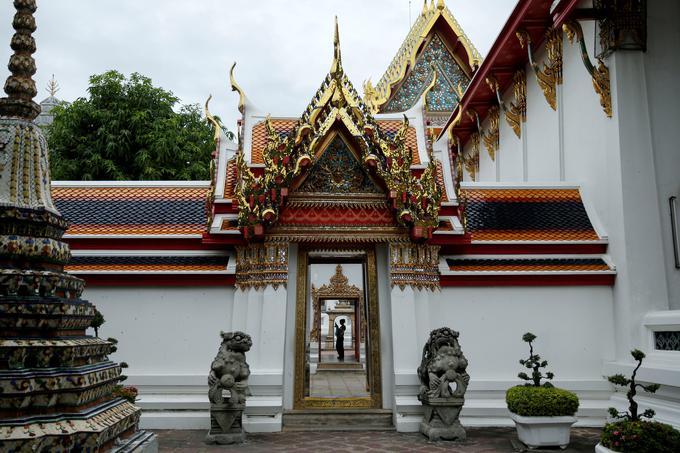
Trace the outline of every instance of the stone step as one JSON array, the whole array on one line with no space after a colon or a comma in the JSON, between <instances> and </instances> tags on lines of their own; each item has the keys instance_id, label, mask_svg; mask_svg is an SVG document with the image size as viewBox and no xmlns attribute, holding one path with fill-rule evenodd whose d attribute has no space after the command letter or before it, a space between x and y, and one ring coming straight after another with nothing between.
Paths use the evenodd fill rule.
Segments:
<instances>
[{"instance_id":1,"label":"stone step","mask_svg":"<svg viewBox=\"0 0 680 453\"><path fill-rule=\"evenodd\" d=\"M319 363L317 366L317 371L356 371L363 372L364 370L363 366L359 363L353 362L333 362L329 363Z\"/></svg>"},{"instance_id":2,"label":"stone step","mask_svg":"<svg viewBox=\"0 0 680 453\"><path fill-rule=\"evenodd\" d=\"M395 430L393 423L393 415L391 410L375 409L357 409L349 410L339 409L313 410L296 410L283 412L283 431L391 431Z\"/></svg>"}]
</instances>

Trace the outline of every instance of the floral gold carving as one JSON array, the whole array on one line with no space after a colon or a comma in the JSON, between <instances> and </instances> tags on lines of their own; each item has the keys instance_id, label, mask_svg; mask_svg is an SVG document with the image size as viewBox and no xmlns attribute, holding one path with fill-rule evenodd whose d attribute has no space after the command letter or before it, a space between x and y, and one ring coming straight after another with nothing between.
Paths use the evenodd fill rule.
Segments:
<instances>
[{"instance_id":1,"label":"floral gold carving","mask_svg":"<svg viewBox=\"0 0 680 453\"><path fill-rule=\"evenodd\" d=\"M483 136L483 140L492 161L495 160L495 154L499 146L499 124L500 110L498 106L494 105L488 110L488 127Z\"/></svg>"},{"instance_id":2,"label":"floral gold carving","mask_svg":"<svg viewBox=\"0 0 680 453\"><path fill-rule=\"evenodd\" d=\"M513 81L513 89L514 101L510 103L510 108L506 109L505 114L506 120L516 134L518 138L521 138L521 123L526 121L526 111L527 107L526 92L526 74L524 70L519 70L514 74Z\"/></svg>"},{"instance_id":3,"label":"floral gold carving","mask_svg":"<svg viewBox=\"0 0 680 453\"><path fill-rule=\"evenodd\" d=\"M244 290L250 288L260 289L271 285L275 290L281 285L286 285L288 277L288 244L284 242L267 241L263 243L252 243L245 246L236 247L237 256L236 259L236 287Z\"/></svg>"},{"instance_id":4,"label":"floral gold carving","mask_svg":"<svg viewBox=\"0 0 680 453\"><path fill-rule=\"evenodd\" d=\"M406 286L410 286L420 289L436 290L440 288L439 259L439 246L432 246L420 244L390 244L390 260L391 282L392 286L398 286L402 291Z\"/></svg>"}]
</instances>

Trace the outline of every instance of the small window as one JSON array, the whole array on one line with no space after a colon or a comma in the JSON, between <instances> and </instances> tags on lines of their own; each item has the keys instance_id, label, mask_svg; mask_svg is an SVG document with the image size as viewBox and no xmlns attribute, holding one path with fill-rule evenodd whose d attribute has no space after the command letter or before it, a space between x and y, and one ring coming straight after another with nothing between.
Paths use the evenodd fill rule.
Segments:
<instances>
[{"instance_id":1,"label":"small window","mask_svg":"<svg viewBox=\"0 0 680 453\"><path fill-rule=\"evenodd\" d=\"M656 350L667 351L680 351L680 331L658 331L654 333L654 342Z\"/></svg>"}]
</instances>

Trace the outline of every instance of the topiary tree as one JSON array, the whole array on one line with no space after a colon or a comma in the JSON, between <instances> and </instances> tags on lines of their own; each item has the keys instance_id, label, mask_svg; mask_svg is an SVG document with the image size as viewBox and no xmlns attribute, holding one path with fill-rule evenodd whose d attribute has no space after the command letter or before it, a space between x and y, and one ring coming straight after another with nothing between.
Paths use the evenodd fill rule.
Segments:
<instances>
[{"instance_id":1,"label":"topiary tree","mask_svg":"<svg viewBox=\"0 0 680 453\"><path fill-rule=\"evenodd\" d=\"M554 377L554 373L547 371L544 376L540 369L547 367L548 363L546 360L541 360L540 355L533 353L533 346L532 342L537 338L533 333L528 332L523 335L522 339L529 344L529 357L526 359L521 359L519 363L532 371L530 376L525 372L519 372L518 377L528 382L525 383L526 386L545 387L554 387L550 382L541 383L542 379L552 380Z\"/></svg>"},{"instance_id":2,"label":"topiary tree","mask_svg":"<svg viewBox=\"0 0 680 453\"><path fill-rule=\"evenodd\" d=\"M98 328L102 326L105 321L105 320L102 314L99 310L95 308L95 314L90 324L90 327L94 328L95 332L95 336L98 338L99 337L98 332Z\"/></svg>"},{"instance_id":3,"label":"topiary tree","mask_svg":"<svg viewBox=\"0 0 680 453\"><path fill-rule=\"evenodd\" d=\"M653 384L645 385L636 383L635 378L645 356L643 352L637 349L631 351L632 356L638 363L632 374L630 380L621 374L612 375L608 377L608 381L615 385L622 386L628 386L627 398L629 402L629 411L619 412L616 408L610 407L609 412L612 418L619 418L634 421L639 421L642 417L651 419L655 414L654 410L650 409L646 409L642 414L638 414L638 404L634 398L637 393L637 389L640 388L649 393L655 393L659 388L660 384Z\"/></svg>"}]
</instances>

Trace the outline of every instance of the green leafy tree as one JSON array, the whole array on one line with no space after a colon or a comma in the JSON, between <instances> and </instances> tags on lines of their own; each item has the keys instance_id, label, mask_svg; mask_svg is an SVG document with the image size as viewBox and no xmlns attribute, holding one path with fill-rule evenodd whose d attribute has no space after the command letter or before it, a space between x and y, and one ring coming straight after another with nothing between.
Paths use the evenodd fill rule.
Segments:
<instances>
[{"instance_id":1,"label":"green leafy tree","mask_svg":"<svg viewBox=\"0 0 680 453\"><path fill-rule=\"evenodd\" d=\"M207 179L211 154L214 149L213 132L202 116L198 105L178 105L179 100L171 92L152 85L152 80L135 72L128 78L115 70L91 77L87 98L80 98L71 104L56 106L53 110L54 120L48 131L52 177L57 180L180 180Z\"/></svg>"}]
</instances>

